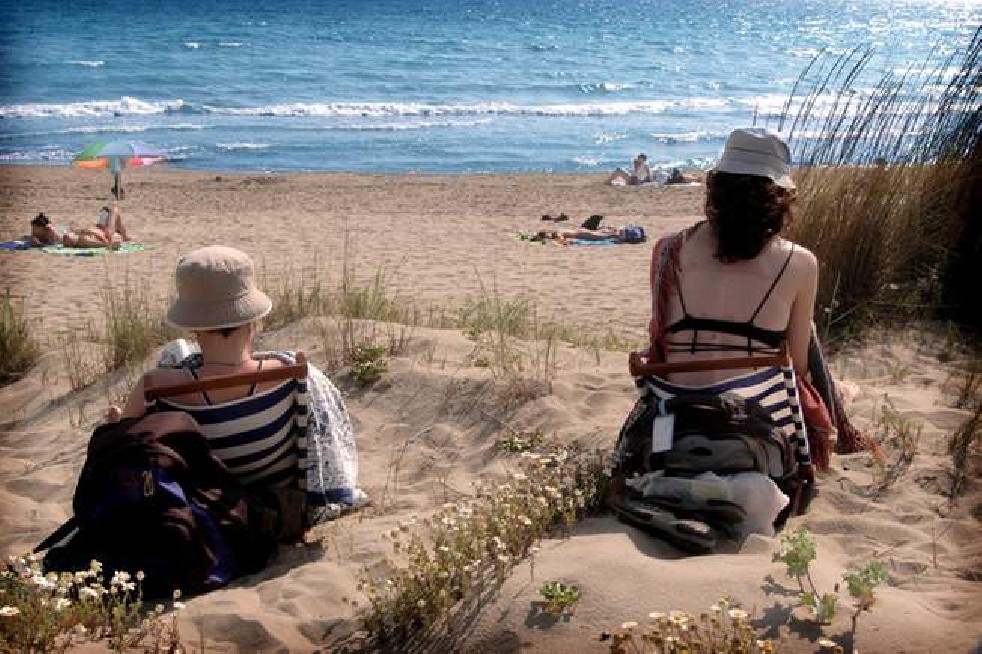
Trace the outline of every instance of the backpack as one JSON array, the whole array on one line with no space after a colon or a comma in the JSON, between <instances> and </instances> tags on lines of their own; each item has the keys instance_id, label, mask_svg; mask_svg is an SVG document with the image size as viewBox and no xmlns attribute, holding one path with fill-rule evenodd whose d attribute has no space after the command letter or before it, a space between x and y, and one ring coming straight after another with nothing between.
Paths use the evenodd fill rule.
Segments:
<instances>
[{"instance_id":1,"label":"backpack","mask_svg":"<svg viewBox=\"0 0 982 654\"><path fill-rule=\"evenodd\" d=\"M92 559L102 562L104 574L111 577L116 571L145 572L141 590L144 598L169 597L176 588L190 595L222 587L238 576L262 570L275 550L277 525L276 506L249 492L210 450L207 440L192 417L182 412L162 412L98 427L89 441L86 457L73 498L73 517L35 549L35 553L48 549L42 563L45 571L71 572L88 569Z\"/></svg>"},{"instance_id":2,"label":"backpack","mask_svg":"<svg viewBox=\"0 0 982 654\"><path fill-rule=\"evenodd\" d=\"M712 395L688 394L661 401L650 393L640 398L621 429L617 447L618 467L625 474L641 474L663 469L667 475L694 476L704 472L731 474L742 472L758 472L768 476L780 486L797 473L797 461L792 443L766 410L757 402L732 394ZM657 416L674 414L674 428L671 448L662 452L652 452L652 429Z\"/></svg>"},{"instance_id":3,"label":"backpack","mask_svg":"<svg viewBox=\"0 0 982 654\"><path fill-rule=\"evenodd\" d=\"M643 227L636 225L627 225L623 231L623 238L626 243L635 244L642 243L647 240L646 233Z\"/></svg>"},{"instance_id":4,"label":"backpack","mask_svg":"<svg viewBox=\"0 0 982 654\"><path fill-rule=\"evenodd\" d=\"M728 500L723 480L709 481L695 477L708 472L723 475L751 472L761 473L775 482L780 490L794 501L800 492L794 448L786 434L759 403L732 394L714 395L688 394L662 401L652 393L646 393L637 402L622 427L616 447L612 489L608 504L620 518L667 540L680 549L695 553L705 553L713 550L720 534L736 536L747 515L743 507ZM656 421L661 416L672 416L673 426L663 451L655 451ZM786 519L789 508L777 518L779 523Z\"/></svg>"}]
</instances>

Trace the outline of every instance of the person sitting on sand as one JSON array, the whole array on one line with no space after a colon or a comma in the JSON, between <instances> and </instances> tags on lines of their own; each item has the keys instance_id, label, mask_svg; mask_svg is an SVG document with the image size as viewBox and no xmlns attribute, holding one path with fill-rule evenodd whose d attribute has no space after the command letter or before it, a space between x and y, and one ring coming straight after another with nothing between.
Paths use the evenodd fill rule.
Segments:
<instances>
[{"instance_id":1,"label":"person sitting on sand","mask_svg":"<svg viewBox=\"0 0 982 654\"><path fill-rule=\"evenodd\" d=\"M650 325L651 342L659 345L666 362L771 354L787 341L796 371L802 377L806 374L818 280L818 264L815 256L803 247L780 236L792 215L795 188L790 175L790 152L780 136L760 128L736 129L729 136L718 165L706 178L705 220L685 230L669 280L672 286L661 314L656 306ZM727 370L680 373L671 377L674 382L702 387L738 373ZM653 297L659 298L659 289L652 288Z\"/></svg>"},{"instance_id":2,"label":"person sitting on sand","mask_svg":"<svg viewBox=\"0 0 982 654\"><path fill-rule=\"evenodd\" d=\"M339 461L355 460L353 430L339 392L315 366L308 366L309 410L311 429L328 429L331 434L307 435L285 427L296 408L294 382L269 382L218 389L161 399L152 405L145 404L144 391L148 386L162 387L199 379L280 368L293 362L289 353L257 354L252 344L260 328L260 320L272 311L271 299L257 287L252 259L240 250L222 246L209 246L194 251L179 259L176 272L177 296L165 316L169 325L193 332L201 353L190 353L173 366L150 370L138 381L123 409L112 405L107 414L108 421L142 417L148 411L184 411L196 419L212 446L212 450L244 484L261 488L296 487L300 472L297 440L300 436L325 444L308 458L307 466L322 466L315 477L325 484L341 475ZM343 487L341 495L315 494L309 483L306 501L307 525L317 522L331 502L342 502L352 507L365 498L359 489ZM321 461L320 449L346 448L330 461Z\"/></svg>"},{"instance_id":3,"label":"person sitting on sand","mask_svg":"<svg viewBox=\"0 0 982 654\"><path fill-rule=\"evenodd\" d=\"M608 180L608 184L613 185L637 185L650 182L652 178L650 169L647 163L647 155L641 152L633 161L632 166L632 171L627 171L621 168L617 168Z\"/></svg>"},{"instance_id":4,"label":"person sitting on sand","mask_svg":"<svg viewBox=\"0 0 982 654\"><path fill-rule=\"evenodd\" d=\"M670 174L664 183L667 185L676 184L689 184L694 182L698 183L699 179L693 175L683 174L679 168L673 168Z\"/></svg>"},{"instance_id":5,"label":"person sitting on sand","mask_svg":"<svg viewBox=\"0 0 982 654\"><path fill-rule=\"evenodd\" d=\"M62 242L62 235L51 223L49 218L43 213L39 213L35 218L31 220L30 247L41 247L58 244Z\"/></svg>"}]
</instances>

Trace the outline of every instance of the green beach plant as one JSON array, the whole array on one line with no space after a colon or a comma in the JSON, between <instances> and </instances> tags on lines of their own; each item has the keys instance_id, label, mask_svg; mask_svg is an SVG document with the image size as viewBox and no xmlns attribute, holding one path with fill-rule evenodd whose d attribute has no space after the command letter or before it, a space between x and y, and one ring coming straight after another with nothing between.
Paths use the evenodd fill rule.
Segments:
<instances>
[{"instance_id":1,"label":"green beach plant","mask_svg":"<svg viewBox=\"0 0 982 654\"><path fill-rule=\"evenodd\" d=\"M141 596L142 572L131 574L118 570L108 582L98 561L92 561L88 569L75 572L42 574L38 558L31 556L17 557L11 556L0 576L0 652L63 652L86 643L97 643L115 652L139 651L157 654L184 651L177 628L177 613L183 606L176 592L172 606L175 611L168 616L163 604L147 607Z\"/></svg>"},{"instance_id":2,"label":"green beach plant","mask_svg":"<svg viewBox=\"0 0 982 654\"><path fill-rule=\"evenodd\" d=\"M539 589L539 595L544 599L543 610L547 613L558 616L571 613L573 609L579 601L581 593L578 586L561 582L556 580L543 583Z\"/></svg>"},{"instance_id":3,"label":"green beach plant","mask_svg":"<svg viewBox=\"0 0 982 654\"><path fill-rule=\"evenodd\" d=\"M393 560L386 571L365 569L360 587L368 599L368 607L361 615L362 625L375 646L383 648L397 644L401 648L434 646L459 633L472 613L488 602L518 563L534 554L538 542L559 528L569 529L578 518L598 506L604 492L607 476L606 455L569 446L542 452L525 452L518 457L519 470L505 483L495 483L478 488L473 499L446 504L432 516L404 523L382 534L393 543Z\"/></svg>"},{"instance_id":4,"label":"green beach plant","mask_svg":"<svg viewBox=\"0 0 982 654\"><path fill-rule=\"evenodd\" d=\"M782 535L780 550L773 555L773 561L785 563L787 575L797 580L800 590L799 605L807 609L818 624L831 624L835 617L839 602L839 584L835 585L832 593L820 593L811 576L810 566L817 558L817 547L811 534L805 528L799 528L792 532ZM842 578L846 584L849 594L855 601L855 610L851 617L851 640L855 643L858 627L858 621L861 614L872 610L876 597L874 592L877 586L888 579L888 573L883 563L878 560L872 560L861 569L845 573Z\"/></svg>"}]
</instances>

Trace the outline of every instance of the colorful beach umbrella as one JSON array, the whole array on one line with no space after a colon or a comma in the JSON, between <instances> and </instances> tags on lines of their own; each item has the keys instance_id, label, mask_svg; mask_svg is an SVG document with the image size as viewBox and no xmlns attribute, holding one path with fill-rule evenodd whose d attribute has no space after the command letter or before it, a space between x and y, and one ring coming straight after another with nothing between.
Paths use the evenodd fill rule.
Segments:
<instances>
[{"instance_id":1,"label":"colorful beach umbrella","mask_svg":"<svg viewBox=\"0 0 982 654\"><path fill-rule=\"evenodd\" d=\"M109 141L93 143L85 148L73 158L72 163L75 167L86 168L107 168L114 174L114 183L113 192L118 198L120 189L120 175L123 167L146 166L161 162L166 161L166 155L158 149L145 143L137 141Z\"/></svg>"}]
</instances>

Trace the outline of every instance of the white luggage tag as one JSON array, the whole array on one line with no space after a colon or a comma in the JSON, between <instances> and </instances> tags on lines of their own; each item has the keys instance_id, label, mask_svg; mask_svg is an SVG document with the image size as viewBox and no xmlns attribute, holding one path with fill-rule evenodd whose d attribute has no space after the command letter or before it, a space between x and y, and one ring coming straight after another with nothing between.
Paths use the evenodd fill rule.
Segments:
<instances>
[{"instance_id":1,"label":"white luggage tag","mask_svg":"<svg viewBox=\"0 0 982 654\"><path fill-rule=\"evenodd\" d=\"M675 414L666 412L666 407L665 400L661 399L658 406L659 414L654 418L652 429L652 453L657 453L667 451L672 448L674 432Z\"/></svg>"}]
</instances>

